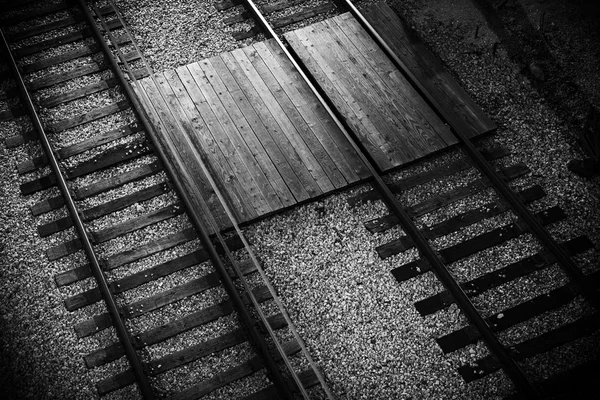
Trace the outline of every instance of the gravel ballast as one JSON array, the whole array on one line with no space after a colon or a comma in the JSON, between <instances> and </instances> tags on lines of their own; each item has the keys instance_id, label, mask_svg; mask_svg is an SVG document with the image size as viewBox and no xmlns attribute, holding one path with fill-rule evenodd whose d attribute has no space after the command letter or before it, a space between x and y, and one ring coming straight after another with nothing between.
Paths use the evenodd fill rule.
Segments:
<instances>
[{"instance_id":1,"label":"gravel ballast","mask_svg":"<svg viewBox=\"0 0 600 400\"><path fill-rule=\"evenodd\" d=\"M467 323L455 305L428 317L421 317L412 304L444 289L431 273L398 284L389 270L419 257L414 249L381 261L374 249L403 233L399 227L378 235L367 232L362 223L387 213L381 202L372 202L353 209L347 205L347 198L368 188L362 185L269 218L243 228L251 244L337 399L495 399L510 394L513 386L501 371L467 386L455 369L488 353L481 343L444 356L434 339ZM533 173L510 184L518 190L539 183L548 195L530 206L535 212L559 204L569 218L548 228L559 241L585 233L597 247L600 242L600 184L598 176L591 179L578 178L565 167L569 160L583 157L574 139L586 113L586 101L600 107L600 49L595 22L567 0L544 2L509 1L500 12L513 29L510 33L521 40L532 26L536 30L544 12L544 32L552 59L532 41L517 55L507 49L485 19L469 0L442 2L431 0L387 1L408 22L453 75L499 126L498 132L481 144L507 146L514 154L494 164L498 166L524 162ZM0 274L0 344L3 363L0 372L0 394L9 399L78 399L97 398L93 383L126 366L124 361L89 371L84 365L82 356L117 339L112 329L82 340L77 339L72 326L104 309L100 304L71 314L64 308L63 299L93 285L90 279L74 286L57 289L53 275L84 263L79 254L50 264L44 250L73 235L71 231L45 239L39 238L35 226L65 213L33 217L28 208L41 199L58 194L51 190L23 198L18 186L38 175L18 176L14 165L40 153L34 144L7 150L3 139L22 131L29 125L25 117L14 121L0 122L1 261ZM251 43L253 39L236 42L222 20L225 15L214 8L214 1L117 0L125 19L144 54L157 72L187 64ZM565 275L553 266L474 300L479 308L491 313L513 305L517 295L526 300L539 292L524 293L532 282L545 291L565 283ZM453 264L456 276L467 279L498 268L537 251L540 247L526 237ZM582 362L597 353L598 333L523 364L525 371L539 380L554 372L553 365ZM503 333L501 339L508 343L591 311L588 304L581 300ZM432 242L439 249L515 219L507 214ZM404 193L401 200L416 202L436 190L476 179L479 174L468 171L448 180ZM491 200L487 194L420 217L417 222L429 224ZM185 228L189 222L183 216L157 233L143 231L127 237L137 242ZM414 164L386 178L392 181L440 165L437 158ZM176 310L168 307L154 317L127 322L131 328L145 329L171 317ZM586 274L598 270L598 253L593 250L576 257ZM62 134L56 141L65 144L92 134L94 127ZM107 242L102 248L108 255L127 247L126 240ZM526 67L534 60L545 72L545 80L538 80ZM135 389L130 388L110 394L111 399L137 397ZM262 373L241 383L250 388L266 384ZM174 276L165 286L183 283L196 269ZM575 94L568 96L562 93L565 76L576 85ZM118 214L135 216L150 211L134 205ZM156 209L174 201L169 194L147 206ZM120 296L120 301L144 297L144 288ZM215 330L224 331L236 325L231 318L215 324ZM163 378L165 387L186 377L173 373ZM211 398L231 398L236 392L226 388ZM241 347L227 354L248 356L248 350ZM127 192L127 187L101 197L107 199ZM156 346L148 354L162 354L169 351ZM139 270L151 263L147 259L135 264ZM96 222L96 227L104 227L111 217ZM163 179L161 175L146 180L150 184ZM222 292L206 295L222 300ZM188 251L195 246L183 245L178 251ZM112 124L130 121L127 115ZM446 159L460 157L455 150ZM61 115L73 112L66 106ZM172 344L186 346L176 338ZM120 269L109 275L120 276Z\"/></svg>"}]
</instances>

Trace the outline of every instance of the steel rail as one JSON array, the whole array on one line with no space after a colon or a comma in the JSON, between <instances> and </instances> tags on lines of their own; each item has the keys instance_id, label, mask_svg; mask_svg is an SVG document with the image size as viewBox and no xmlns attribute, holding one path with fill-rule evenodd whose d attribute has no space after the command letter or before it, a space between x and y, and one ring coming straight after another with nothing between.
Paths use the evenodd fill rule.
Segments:
<instances>
[{"instance_id":1,"label":"steel rail","mask_svg":"<svg viewBox=\"0 0 600 400\"><path fill-rule=\"evenodd\" d=\"M156 151L157 155L161 160L167 174L173 183L176 191L188 211L189 216L202 244L207 252L212 263L216 270L242 321L250 336L251 342L257 347L276 386L284 398L292 399L293 395L290 391L274 360L269 351L267 343L257 329L248 310L245 305L217 251L211 241L209 234L197 213L192 211L196 209L188 197L184 195L185 191L183 183L175 169L161 151ZM134 113L143 126L153 144L158 148L157 144L161 142L159 135L155 130L137 96L129 84L111 52L95 22L94 18L87 7L84 0L77 0L82 12L92 28L92 32L102 51L108 60L111 68L125 93L127 99L131 102Z\"/></svg>"},{"instance_id":2,"label":"steel rail","mask_svg":"<svg viewBox=\"0 0 600 400\"><path fill-rule=\"evenodd\" d=\"M201 167L224 210L235 231L241 240L251 260L268 289L287 323L290 330L300 346L301 351L311 367L328 399L334 398L321 372L307 350L306 345L297 330L292 320L268 278L245 236L239 227L239 223L236 219L219 187L212 177L201 156L199 155ZM303 398L309 399L309 395L295 372L288 358L284 356L284 350L273 330L267 322L268 318L262 310L259 303L251 291L247 282L236 261L219 231L218 226L205 202L201 201L200 205L205 216L210 216L209 221L214 231L218 241L222 245L227 257L231 262L235 273L240 279L269 336L273 339L276 349L282 357L284 363ZM137 85L137 80L129 64L120 49L116 47L117 54L123 61L124 66L133 82ZM112 0L109 3L121 21L124 28L128 33L127 28L119 11ZM114 42L109 29L103 21L103 26L107 33L110 40ZM150 70L145 58L141 57L145 65ZM98 14L97 6L93 5L94 12ZM133 41L135 48L139 52L137 44Z\"/></svg>"},{"instance_id":3,"label":"steel rail","mask_svg":"<svg viewBox=\"0 0 600 400\"><path fill-rule=\"evenodd\" d=\"M600 301L597 291L586 278L580 269L565 251L552 237L546 229L529 210L516 194L485 159L479 150L459 127L458 116L446 110L439 102L420 82L354 5L350 0L344 0L353 15L382 49L410 83L426 101L452 128L454 134L460 142L463 149L472 160L478 169L491 181L495 188L516 213L527 225L543 246L555 256L558 263L571 280L581 288L585 297L598 309L600 305Z\"/></svg>"},{"instance_id":4,"label":"steel rail","mask_svg":"<svg viewBox=\"0 0 600 400\"><path fill-rule=\"evenodd\" d=\"M316 364L308 352L305 343L298 333L294 324L257 258L240 228L238 223L219 187L214 180L207 169L204 161L200 160L202 169L234 228L242 242L250 258L284 317L290 330L300 346L301 351L311 367L328 399L333 399L333 396ZM245 289L267 332L273 341L300 393L307 400L309 396L302 384L288 358L284 356L284 349L268 322L268 318L262 310L258 301L251 291L246 279L240 268L219 231L216 221L211 217L211 212L205 202L201 201L200 205L205 216L209 217L209 222L218 240L232 264L235 273L240 279ZM133 82L137 84L137 80L120 48L116 47L117 54L123 61L124 66ZM125 30L128 31L121 15L112 0L109 3L123 24ZM103 20L103 25L111 41L115 41ZM145 66L149 69L146 59L142 57ZM98 14L97 6L93 5L94 12ZM133 42L134 47L139 51L137 44Z\"/></svg>"},{"instance_id":5,"label":"steel rail","mask_svg":"<svg viewBox=\"0 0 600 400\"><path fill-rule=\"evenodd\" d=\"M130 364L142 396L146 399L151 400L155 398L141 361L136 352L129 333L122 318L114 296L111 291L107 280L105 276L74 201L67 185L66 180L60 168L56 155L53 150L23 79L3 31L0 28L0 34L7 59L16 79L18 87L35 129L37 132L49 164L56 178L56 182L61 192L73 223L82 243L83 248L90 263L90 268L99 288L125 354Z\"/></svg>"},{"instance_id":6,"label":"steel rail","mask_svg":"<svg viewBox=\"0 0 600 400\"><path fill-rule=\"evenodd\" d=\"M357 144L357 140L343 124L325 98L313 84L304 70L289 51L252 0L245 0L246 6L266 32L276 41L283 52L307 84L338 127L343 133L368 168L373 178L373 184L391 210L399 219L404 229L413 239L422 256L429 262L438 278L452 295L463 312L474 326L480 331L487 346L499 359L505 371L517 388L525 393L532 399L541 399L540 395L493 331L447 268L444 263L420 231L374 167Z\"/></svg>"}]
</instances>

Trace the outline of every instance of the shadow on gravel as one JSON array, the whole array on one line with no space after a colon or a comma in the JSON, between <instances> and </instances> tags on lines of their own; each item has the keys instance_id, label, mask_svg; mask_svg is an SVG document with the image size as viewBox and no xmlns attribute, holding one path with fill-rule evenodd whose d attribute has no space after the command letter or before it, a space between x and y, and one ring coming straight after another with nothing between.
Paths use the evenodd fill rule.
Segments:
<instances>
[{"instance_id":1,"label":"shadow on gravel","mask_svg":"<svg viewBox=\"0 0 600 400\"><path fill-rule=\"evenodd\" d=\"M531 21L522 1L510 0L497 1L493 6L489 0L470 0L482 14L499 39L511 60L521 66L521 73L530 79L532 86L540 93L546 104L554 110L567 124L574 134L582 129L589 106L594 102L577 84L572 70L564 68L556 58L553 51L554 47L545 32L554 18L567 18L573 25L578 23L570 19L579 18L581 23L600 25L597 21L600 14L597 9L597 0L575 0L567 1L573 7L567 15L551 15L545 11L559 2L531 1L525 3L531 6L539 6L541 12L539 21ZM598 45L600 42L600 30L595 30L589 34L597 38L585 38ZM600 50L591 48L589 56L600 58ZM572 30L567 41L576 41L581 39Z\"/></svg>"}]
</instances>

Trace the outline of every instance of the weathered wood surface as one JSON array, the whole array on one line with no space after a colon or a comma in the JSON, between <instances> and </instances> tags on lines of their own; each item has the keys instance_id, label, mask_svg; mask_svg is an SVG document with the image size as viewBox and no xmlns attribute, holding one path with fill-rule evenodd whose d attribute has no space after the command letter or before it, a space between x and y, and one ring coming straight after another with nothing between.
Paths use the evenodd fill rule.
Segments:
<instances>
[{"instance_id":1,"label":"weathered wood surface","mask_svg":"<svg viewBox=\"0 0 600 400\"><path fill-rule=\"evenodd\" d=\"M69 3L65 1L61 1L49 5L40 7L25 13L21 12L16 15L16 16L8 18L0 18L0 25L5 26L16 25L16 24L49 14L57 12L64 10L69 7ZM19 6L15 4L15 6Z\"/></svg>"},{"instance_id":2,"label":"weathered wood surface","mask_svg":"<svg viewBox=\"0 0 600 400\"><path fill-rule=\"evenodd\" d=\"M399 194L418 185L421 185L432 181L435 179L441 179L472 167L471 163L464 159L459 160L446 163L421 173L403 178L389 184L388 186L392 193ZM380 199L381 197L378 191L374 189L360 193L348 199L348 204L352 207L362 204L368 201L375 201ZM488 150L481 150L482 154L487 161L492 161L501 158L510 154L509 150L503 147L499 147Z\"/></svg>"},{"instance_id":3,"label":"weathered wood surface","mask_svg":"<svg viewBox=\"0 0 600 400\"><path fill-rule=\"evenodd\" d=\"M232 309L228 300L215 306L209 307L196 313L188 315L178 320L148 332L144 335L148 342L144 342L138 341L137 346L141 348L140 343L156 343L165 339L156 340L157 338L149 337L148 333L151 332L155 335L170 337L180 333L176 331L184 331L190 329L190 325L197 326L208 322L224 315L231 313ZM98 390L101 395L128 385L135 382L131 368L122 372L100 381L97 385ZM203 345L189 347L180 353L174 353L179 355L190 356L201 355L198 351L207 350L205 346L207 345L217 351L218 347L231 347L226 342L228 337L224 335L212 341L210 340ZM262 286L253 290L259 302L272 298L266 287ZM235 381L240 378L227 374L218 374L217 382L223 381L219 387L229 382ZM153 374L151 368L159 366L151 362L147 364L150 375L155 375L164 371L156 371ZM294 349L291 353L297 352L295 345ZM281 324L276 319L274 324Z\"/></svg>"},{"instance_id":4,"label":"weathered wood surface","mask_svg":"<svg viewBox=\"0 0 600 400\"><path fill-rule=\"evenodd\" d=\"M520 323L549 311L565 305L569 303L580 294L578 288L571 284L567 284L537 296L515 306L496 313L486 318L486 321L495 332L497 332L507 329ZM437 341L444 353L452 352L473 343L477 342L481 337L480 332L470 324L468 326L438 338ZM596 285L600 280L600 272L595 272L588 277Z\"/></svg>"},{"instance_id":5,"label":"weathered wood surface","mask_svg":"<svg viewBox=\"0 0 600 400\"><path fill-rule=\"evenodd\" d=\"M398 56L410 72L452 118L451 125L462 132L469 138L495 130L496 126L493 122L470 97L459 84L444 68L438 58L429 51L415 33L383 2L363 11L364 16L379 34Z\"/></svg>"},{"instance_id":6,"label":"weathered wood surface","mask_svg":"<svg viewBox=\"0 0 600 400\"><path fill-rule=\"evenodd\" d=\"M170 400L182 400L195 399L203 396L227 384L256 372L264 367L263 361L260 356L255 356L249 360L235 367L233 367L199 383L169 397ZM300 346L296 340L292 340L282 344L284 352L288 357L300 351ZM280 360L279 354L275 355L275 362Z\"/></svg>"},{"instance_id":7,"label":"weathered wood surface","mask_svg":"<svg viewBox=\"0 0 600 400\"><path fill-rule=\"evenodd\" d=\"M307 7L297 12L287 16L269 19L271 26L275 29L279 29L297 22L305 20L327 12L335 10L336 7L334 3L330 2L312 7ZM236 40L243 40L263 32L262 28L258 26L255 26L248 30L242 30L231 33ZM243 22L244 19L244 13L240 17ZM263 10L263 12L267 12Z\"/></svg>"},{"instance_id":8,"label":"weathered wood surface","mask_svg":"<svg viewBox=\"0 0 600 400\"><path fill-rule=\"evenodd\" d=\"M474 297L510 281L550 266L555 262L554 256L550 253L546 251L542 251L499 269L485 274L466 282L461 283L461 287L470 297ZM454 299L448 291L442 291L442 292L417 302L415 304L416 309L424 316L434 313L454 303ZM562 246L568 254L573 255L583 252L594 247L593 243L585 236L581 236L563 243Z\"/></svg>"},{"instance_id":9,"label":"weathered wood surface","mask_svg":"<svg viewBox=\"0 0 600 400\"><path fill-rule=\"evenodd\" d=\"M469 196L479 193L491 187L491 183L484 178L481 178L470 182L464 186L460 186L445 192L438 193L413 205L406 208L407 213L412 217L418 217L431 212ZM363 223L369 231L373 233L383 232L397 225L399 222L398 218L393 214L387 214L383 216ZM514 165L500 169L497 173L507 182L530 172L530 170L524 163L519 163Z\"/></svg>"},{"instance_id":10,"label":"weathered wood surface","mask_svg":"<svg viewBox=\"0 0 600 400\"><path fill-rule=\"evenodd\" d=\"M338 109L360 141L383 172L442 149L456 141L447 128L353 17L348 14L344 14L286 34L285 37Z\"/></svg>"},{"instance_id":11,"label":"weathered wood surface","mask_svg":"<svg viewBox=\"0 0 600 400\"><path fill-rule=\"evenodd\" d=\"M422 228L421 232L425 238L432 240L459 230L473 224L500 214L508 210L506 205L492 202L482 206L457 215L432 226ZM399 253L415 246L414 241L409 237L404 235L376 248L376 250L381 258L386 258ZM519 196L524 203L528 203L541 198L546 194L540 186L536 185L518 193Z\"/></svg>"},{"instance_id":12,"label":"weathered wood surface","mask_svg":"<svg viewBox=\"0 0 600 400\"><path fill-rule=\"evenodd\" d=\"M149 115L156 120L166 139L164 146L173 159L181 159L179 168L201 172L201 161L211 174L238 222L246 222L345 187L368 177L367 169L344 136L273 41L267 41L143 79L137 89L140 96L149 98ZM223 211L216 206L211 208L221 229L231 226ZM210 205L215 195L206 180L202 185L204 201Z\"/></svg>"},{"instance_id":13,"label":"weathered wood surface","mask_svg":"<svg viewBox=\"0 0 600 400\"><path fill-rule=\"evenodd\" d=\"M510 346L516 361L520 361L546 352L592 334L600 328L600 313L596 312L582 317L575 321L551 330L543 334ZM502 364L492 354L468 364L464 364L457 370L466 382L470 382L474 380L479 379L502 368ZM599 372L596 367L595 375L591 375L588 379L592 382Z\"/></svg>"}]
</instances>

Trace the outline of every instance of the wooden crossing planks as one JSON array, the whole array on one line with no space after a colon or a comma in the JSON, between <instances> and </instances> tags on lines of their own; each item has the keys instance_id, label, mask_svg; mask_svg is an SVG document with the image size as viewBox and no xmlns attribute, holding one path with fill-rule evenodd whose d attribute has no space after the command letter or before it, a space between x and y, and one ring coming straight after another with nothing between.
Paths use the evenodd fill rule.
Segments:
<instances>
[{"instance_id":1,"label":"wooden crossing planks","mask_svg":"<svg viewBox=\"0 0 600 400\"><path fill-rule=\"evenodd\" d=\"M238 222L246 222L355 183L368 177L368 170L347 140L279 49L274 41L266 41L143 79L137 90L143 90L150 100L150 117L162 123L159 129L168 130L164 136L171 144L171 151L177 152L185 164L177 168L200 170L200 162L204 163L225 196ZM212 209L220 214L220 229L229 226L222 210ZM206 183L202 196L211 193Z\"/></svg>"},{"instance_id":2,"label":"wooden crossing planks","mask_svg":"<svg viewBox=\"0 0 600 400\"><path fill-rule=\"evenodd\" d=\"M400 58L407 68L424 87L448 113L452 118L452 125L463 132L469 138L495 130L496 126L490 119L443 67L440 61L430 52L416 35L384 2L378 4L363 11L364 16L379 34Z\"/></svg>"},{"instance_id":3,"label":"wooden crossing planks","mask_svg":"<svg viewBox=\"0 0 600 400\"><path fill-rule=\"evenodd\" d=\"M370 174L362 159L272 39L142 79L137 90L148 96L149 116L157 123L163 139L161 144L172 157L174 167L186 172L190 197L200 196L208 203L220 229L229 228L231 223L217 200L208 178L201 171L204 164L238 223L250 221L345 187L368 178ZM424 99L415 87L392 62L352 16L347 13L284 35L305 64L323 91L327 94L365 150L382 173L458 143L450 129ZM368 15L381 15L380 21L374 24L389 41L397 40L398 54L411 68L422 69L416 79L436 96L440 96L440 102L457 115L470 137L491 131L495 126L443 69L441 65L409 31L406 38L393 38L405 29L390 9L380 5Z\"/></svg>"},{"instance_id":4,"label":"wooden crossing planks","mask_svg":"<svg viewBox=\"0 0 600 400\"><path fill-rule=\"evenodd\" d=\"M380 169L385 171L446 147L454 142L449 130L427 105L414 89L404 78L353 17L348 14L342 15L286 34L285 37L336 106L377 164Z\"/></svg>"}]
</instances>

